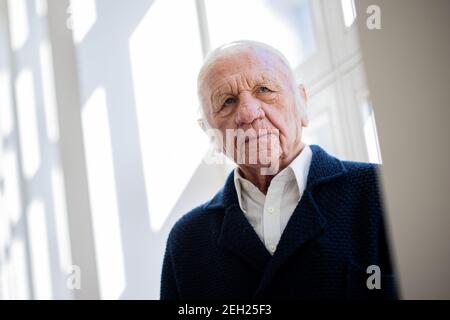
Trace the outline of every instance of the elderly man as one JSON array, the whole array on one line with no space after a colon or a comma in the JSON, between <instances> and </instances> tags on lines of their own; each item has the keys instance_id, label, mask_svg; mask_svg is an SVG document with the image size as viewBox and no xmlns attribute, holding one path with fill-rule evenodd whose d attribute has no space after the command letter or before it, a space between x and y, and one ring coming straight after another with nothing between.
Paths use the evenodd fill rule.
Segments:
<instances>
[{"instance_id":1,"label":"elderly man","mask_svg":"<svg viewBox=\"0 0 450 320\"><path fill-rule=\"evenodd\" d=\"M308 125L306 110L307 95L304 87L296 85L292 70L282 54L268 45L250 41L239 41L219 48L210 54L199 73L198 91L203 111L202 127L206 130L213 129L221 133L223 152L237 162L237 167L229 176L223 188L209 201L184 215L171 230L167 243L161 279L161 299L290 298L396 298L396 292L383 221L382 206L376 175L376 166L371 164L341 161L328 154L318 146L302 143L302 129ZM245 131L244 138L239 139L239 135L229 135L230 132Z\"/></svg>"}]
</instances>

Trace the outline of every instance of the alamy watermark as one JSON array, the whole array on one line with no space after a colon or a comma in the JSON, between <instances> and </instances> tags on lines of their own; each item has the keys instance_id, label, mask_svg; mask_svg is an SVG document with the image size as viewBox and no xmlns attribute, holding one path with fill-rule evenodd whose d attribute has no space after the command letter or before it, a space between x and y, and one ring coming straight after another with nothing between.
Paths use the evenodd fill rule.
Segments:
<instances>
[{"instance_id":1,"label":"alamy watermark","mask_svg":"<svg viewBox=\"0 0 450 320\"><path fill-rule=\"evenodd\" d=\"M278 129L249 129L245 130L241 129L227 129L223 132L217 129L207 129L205 131L211 142L211 147L207 154L203 160L206 164L224 164L225 160L224 155L232 160L239 165L246 165L259 167L261 175L275 175L278 171L280 165L279 160L282 153L280 139L280 133Z\"/></svg>"},{"instance_id":2,"label":"alamy watermark","mask_svg":"<svg viewBox=\"0 0 450 320\"><path fill-rule=\"evenodd\" d=\"M369 30L379 30L382 28L381 25L381 8L377 5L370 5L369 7L368 5L366 12L368 16L366 20L366 25Z\"/></svg>"},{"instance_id":3,"label":"alamy watermark","mask_svg":"<svg viewBox=\"0 0 450 320\"><path fill-rule=\"evenodd\" d=\"M379 266L375 265L371 265L367 267L366 273L371 275L367 278L366 285L369 290L372 290L377 289L377 290L381 289L381 270Z\"/></svg>"},{"instance_id":4,"label":"alamy watermark","mask_svg":"<svg viewBox=\"0 0 450 320\"><path fill-rule=\"evenodd\" d=\"M80 290L81 288L81 268L77 265L71 265L68 274L66 281L66 285L67 289L72 290Z\"/></svg>"}]
</instances>

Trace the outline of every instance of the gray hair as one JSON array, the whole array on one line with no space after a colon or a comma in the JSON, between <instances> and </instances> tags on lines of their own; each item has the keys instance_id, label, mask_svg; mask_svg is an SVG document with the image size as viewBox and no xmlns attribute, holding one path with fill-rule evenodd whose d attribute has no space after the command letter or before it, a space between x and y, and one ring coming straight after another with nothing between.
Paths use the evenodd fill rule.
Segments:
<instances>
[{"instance_id":1,"label":"gray hair","mask_svg":"<svg viewBox=\"0 0 450 320\"><path fill-rule=\"evenodd\" d=\"M198 75L197 82L197 92L200 103L198 112L200 121L208 127L210 126L207 117L205 117L204 110L203 99L201 89L204 78L207 73L216 60L222 57L229 55L247 51L253 49L259 49L270 53L279 59L286 67L289 72L289 76L291 81L296 102L296 104L302 117L306 117L306 107L297 89L296 78L292 68L285 56L278 50L271 46L261 42L249 40L239 40L218 47L209 53L206 57Z\"/></svg>"}]
</instances>

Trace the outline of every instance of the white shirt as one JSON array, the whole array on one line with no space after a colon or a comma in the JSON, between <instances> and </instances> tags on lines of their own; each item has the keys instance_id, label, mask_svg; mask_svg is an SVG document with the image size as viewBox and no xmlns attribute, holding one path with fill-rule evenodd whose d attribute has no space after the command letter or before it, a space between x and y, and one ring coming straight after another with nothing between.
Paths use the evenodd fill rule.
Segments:
<instances>
[{"instance_id":1,"label":"white shirt","mask_svg":"<svg viewBox=\"0 0 450 320\"><path fill-rule=\"evenodd\" d=\"M299 155L292 161L290 165L281 171L272 179L266 195L265 195L252 183L241 176L236 166L234 173L234 182L238 197L240 207L246 217L269 252L273 255L283 232L293 212L301 198L306 187L308 173L312 157L312 151L307 144Z\"/></svg>"}]
</instances>

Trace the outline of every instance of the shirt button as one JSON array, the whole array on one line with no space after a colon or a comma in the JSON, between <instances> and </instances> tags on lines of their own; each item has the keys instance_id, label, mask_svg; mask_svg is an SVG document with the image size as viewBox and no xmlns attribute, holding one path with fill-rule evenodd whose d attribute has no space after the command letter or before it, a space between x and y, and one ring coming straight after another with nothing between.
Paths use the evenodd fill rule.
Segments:
<instances>
[{"instance_id":1,"label":"shirt button","mask_svg":"<svg viewBox=\"0 0 450 320\"><path fill-rule=\"evenodd\" d=\"M269 207L268 210L268 212L272 214L274 211L273 207Z\"/></svg>"},{"instance_id":2,"label":"shirt button","mask_svg":"<svg viewBox=\"0 0 450 320\"><path fill-rule=\"evenodd\" d=\"M276 250L276 246L274 245L273 245L271 247L270 245L270 250L273 254Z\"/></svg>"}]
</instances>

